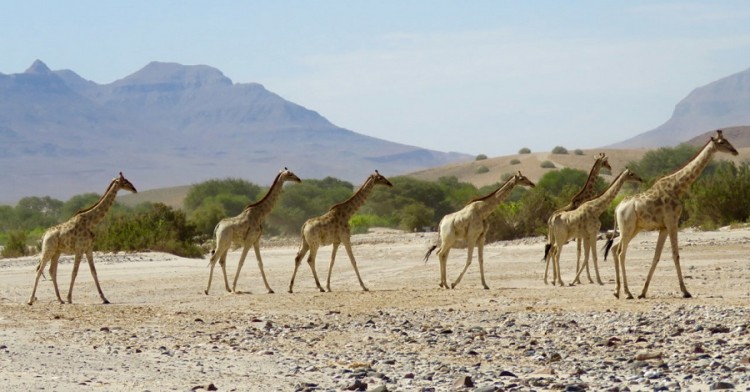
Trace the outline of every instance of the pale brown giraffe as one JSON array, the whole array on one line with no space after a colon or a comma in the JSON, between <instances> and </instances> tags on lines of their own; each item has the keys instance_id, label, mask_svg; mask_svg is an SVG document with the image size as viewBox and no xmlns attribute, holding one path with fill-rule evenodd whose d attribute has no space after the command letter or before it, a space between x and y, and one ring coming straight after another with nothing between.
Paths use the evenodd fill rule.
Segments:
<instances>
[{"instance_id":1,"label":"pale brown giraffe","mask_svg":"<svg viewBox=\"0 0 750 392\"><path fill-rule=\"evenodd\" d=\"M573 210L583 203L597 196L596 187L596 183L602 168L612 171L608 158L604 153L600 153L595 157L595 161L591 169L586 181L581 189L572 198L569 204L553 212L548 220L548 227L551 228L552 219L558 214L567 211ZM548 254L553 242L552 237L545 247L545 252L543 260L547 260L544 277L545 284L547 284L547 278L550 265ZM576 242L577 247L576 270L580 269L581 245L581 239L577 237ZM587 265L586 271L590 283L594 283ZM552 230L548 228L548 232ZM573 283L581 283L579 281Z\"/></svg>"},{"instance_id":2,"label":"pale brown giraffe","mask_svg":"<svg viewBox=\"0 0 750 392\"><path fill-rule=\"evenodd\" d=\"M490 194L472 200L461 210L444 216L441 220L439 226L439 242L428 249L424 259L426 263L433 250L437 249L440 266L440 287L448 289L446 271L448 255L453 245L459 240L465 240L467 247L467 258L466 263L462 271L450 288L455 288L462 278L471 263L474 245L477 247L479 265L481 280L484 289L489 289L484 277L483 258L483 248L489 226L488 218L496 208L511 192L514 187L519 185L532 187L536 186L519 171L516 175L512 176L501 186Z\"/></svg>"},{"instance_id":3,"label":"pale brown giraffe","mask_svg":"<svg viewBox=\"0 0 750 392\"><path fill-rule=\"evenodd\" d=\"M36 299L35 295L39 281L48 260L50 264L49 271L57 298L60 303L64 304L59 291L57 281L57 270L59 258L63 254L74 254L74 260L71 281L67 297L68 302L72 304L72 291L82 256L85 253L93 279L99 294L104 304L110 303L105 297L99 283L93 260L93 249L95 237L94 227L102 221L114 203L118 190L124 189L137 194L136 188L120 172L118 177L114 178L105 192L98 202L88 208L78 211L75 215L65 222L49 228L45 233L42 240L42 249L40 261L36 269L35 283L28 302L31 306Z\"/></svg>"},{"instance_id":4,"label":"pale brown giraffe","mask_svg":"<svg viewBox=\"0 0 750 392\"><path fill-rule=\"evenodd\" d=\"M617 280L614 295L619 298L620 286L620 272L622 272L622 283L628 299L634 298L628 289L625 267L626 251L630 241L641 231L659 230L654 257L642 291L638 298L645 298L651 278L659 261L666 238L669 236L673 260L683 298L690 298L691 294L686 289L681 271L678 243L678 226L683 206L680 199L702 172L716 152L723 152L738 155L736 149L723 136L721 130L717 130L717 135L711 138L695 157L673 173L660 178L646 191L624 200L615 209L615 231L620 230L620 242L612 248ZM607 252L613 243L611 239L606 246Z\"/></svg>"},{"instance_id":5,"label":"pale brown giraffe","mask_svg":"<svg viewBox=\"0 0 750 392\"><path fill-rule=\"evenodd\" d=\"M331 259L329 264L326 289L330 292L331 288L330 284L332 271L338 247L343 244L353 267L360 285L364 291L368 291L362 280L351 248L349 220L364 203L372 191L375 185L393 186L389 180L383 176L377 170L371 174L357 192L347 200L332 206L328 212L321 216L309 219L303 225L301 231L302 242L295 259L294 271L289 286L289 293L293 293L293 286L296 274L303 258L309 249L308 263L311 269L317 286L320 291L324 292L316 272L315 261L318 247L333 244Z\"/></svg>"},{"instance_id":6,"label":"pale brown giraffe","mask_svg":"<svg viewBox=\"0 0 750 392\"><path fill-rule=\"evenodd\" d=\"M579 266L573 283L580 282L579 277L585 266L588 271L589 254L592 254L597 281L601 285L603 284L599 274L595 242L601 225L600 216L609 206L616 196L624 183L633 182L642 183L642 179L627 168L617 176L606 190L599 196L582 204L575 209L554 215L550 221L549 232L549 237L552 247L549 253L547 262L548 266L551 258L553 269L552 284L558 283L563 285L560 275L559 261L562 248L567 241L572 238L583 239L584 255L585 253L583 265Z\"/></svg>"},{"instance_id":7,"label":"pale brown giraffe","mask_svg":"<svg viewBox=\"0 0 750 392\"><path fill-rule=\"evenodd\" d=\"M211 286L213 271L217 261L221 264L226 291L235 293L239 275L250 247L253 247L260 272L268 293L274 293L267 281L259 249L261 235L265 218L272 210L280 195L285 181L299 182L301 181L297 176L286 168L277 174L277 176L265 196L259 202L248 204L239 215L223 219L216 225L214 232L216 248L212 253L209 265L210 269L207 287L204 292L207 296ZM232 244L244 246L243 248L231 290L228 283L226 268L226 260L227 254Z\"/></svg>"}]
</instances>

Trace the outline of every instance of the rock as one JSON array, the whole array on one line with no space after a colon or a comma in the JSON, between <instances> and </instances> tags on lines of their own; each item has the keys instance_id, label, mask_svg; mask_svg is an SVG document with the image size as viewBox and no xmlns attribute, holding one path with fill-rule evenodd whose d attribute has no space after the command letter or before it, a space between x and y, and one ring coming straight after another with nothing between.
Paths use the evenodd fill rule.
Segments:
<instances>
[{"instance_id":1,"label":"rock","mask_svg":"<svg viewBox=\"0 0 750 392\"><path fill-rule=\"evenodd\" d=\"M471 377L470 376L462 375L464 376L459 376L452 384L454 389L459 389L465 387L473 387L474 383Z\"/></svg>"},{"instance_id":2,"label":"rock","mask_svg":"<svg viewBox=\"0 0 750 392\"><path fill-rule=\"evenodd\" d=\"M499 375L499 377L506 377L517 378L517 376L513 373L509 371L505 370L503 370Z\"/></svg>"},{"instance_id":3,"label":"rock","mask_svg":"<svg viewBox=\"0 0 750 392\"><path fill-rule=\"evenodd\" d=\"M733 389L735 388L734 384L727 382L720 381L715 383L710 386L709 390L720 390Z\"/></svg>"},{"instance_id":4,"label":"rock","mask_svg":"<svg viewBox=\"0 0 750 392\"><path fill-rule=\"evenodd\" d=\"M498 388L493 385L489 385L491 386L486 386L474 389L473 392L494 392L498 390Z\"/></svg>"},{"instance_id":5,"label":"rock","mask_svg":"<svg viewBox=\"0 0 750 392\"><path fill-rule=\"evenodd\" d=\"M662 353L660 352L642 351L638 353L637 353L635 357L636 361L642 361L654 359L661 359L662 357Z\"/></svg>"},{"instance_id":6,"label":"rock","mask_svg":"<svg viewBox=\"0 0 750 392\"><path fill-rule=\"evenodd\" d=\"M354 391L366 391L367 389L368 384L358 379L353 382L353 383L348 385L345 389L347 390Z\"/></svg>"},{"instance_id":7,"label":"rock","mask_svg":"<svg viewBox=\"0 0 750 392\"><path fill-rule=\"evenodd\" d=\"M387 386L383 384L384 385L379 385L374 388L370 389L370 392L388 392L388 390Z\"/></svg>"}]
</instances>

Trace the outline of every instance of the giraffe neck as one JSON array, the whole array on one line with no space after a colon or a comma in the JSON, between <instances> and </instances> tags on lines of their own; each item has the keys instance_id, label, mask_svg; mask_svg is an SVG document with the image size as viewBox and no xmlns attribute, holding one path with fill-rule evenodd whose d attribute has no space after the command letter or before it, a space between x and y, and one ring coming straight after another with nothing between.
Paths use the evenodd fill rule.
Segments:
<instances>
[{"instance_id":1,"label":"giraffe neck","mask_svg":"<svg viewBox=\"0 0 750 392\"><path fill-rule=\"evenodd\" d=\"M603 161L604 160L598 159L594 164L584 185L580 191L573 197L570 204L572 208L577 208L581 204L586 201L596 196L595 186Z\"/></svg>"},{"instance_id":2,"label":"giraffe neck","mask_svg":"<svg viewBox=\"0 0 750 392\"><path fill-rule=\"evenodd\" d=\"M586 204L588 211L592 211L598 216L606 210L615 198L626 181L625 170L618 175L618 176L602 194L595 198L588 201Z\"/></svg>"},{"instance_id":3,"label":"giraffe neck","mask_svg":"<svg viewBox=\"0 0 750 392\"><path fill-rule=\"evenodd\" d=\"M246 207L246 211L252 209L252 211L257 213L259 216L263 217L271 212L281 193L283 186L283 182L278 175L274 182L269 189L266 195L259 201Z\"/></svg>"},{"instance_id":4,"label":"giraffe neck","mask_svg":"<svg viewBox=\"0 0 750 392\"><path fill-rule=\"evenodd\" d=\"M119 187L116 181L113 181L99 201L92 206L86 209L80 211L75 215L79 217L79 222L81 222L88 227L93 227L99 224L103 220L107 213L114 203Z\"/></svg>"},{"instance_id":5,"label":"giraffe neck","mask_svg":"<svg viewBox=\"0 0 750 392\"><path fill-rule=\"evenodd\" d=\"M491 194L484 198L478 201L482 203L479 209L479 212L482 217L486 217L490 215L495 209L510 193L514 187L515 183L512 178L511 178L501 187Z\"/></svg>"},{"instance_id":6,"label":"giraffe neck","mask_svg":"<svg viewBox=\"0 0 750 392\"><path fill-rule=\"evenodd\" d=\"M374 181L369 177L368 180L360 187L356 193L347 200L332 207L331 209L335 209L347 219L351 218L364 203L371 193L374 186Z\"/></svg>"},{"instance_id":7,"label":"giraffe neck","mask_svg":"<svg viewBox=\"0 0 750 392\"><path fill-rule=\"evenodd\" d=\"M658 189L662 189L680 196L687 192L692 183L697 179L708 164L716 150L714 143L710 140L697 155L680 169L673 173L658 180L654 185Z\"/></svg>"}]
</instances>

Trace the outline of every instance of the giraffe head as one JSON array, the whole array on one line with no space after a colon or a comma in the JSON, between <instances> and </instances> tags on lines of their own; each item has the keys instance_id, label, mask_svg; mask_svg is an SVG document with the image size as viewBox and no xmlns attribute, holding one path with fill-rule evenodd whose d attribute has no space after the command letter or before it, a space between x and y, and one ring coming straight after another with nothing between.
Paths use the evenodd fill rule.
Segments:
<instances>
[{"instance_id":1,"label":"giraffe head","mask_svg":"<svg viewBox=\"0 0 750 392\"><path fill-rule=\"evenodd\" d=\"M120 172L118 177L113 180L113 181L118 187L118 189L124 189L129 191L133 193L137 193L137 191L133 184L123 176L122 172Z\"/></svg>"},{"instance_id":2,"label":"giraffe head","mask_svg":"<svg viewBox=\"0 0 750 392\"><path fill-rule=\"evenodd\" d=\"M297 182L301 182L301 179L292 172L285 167L279 174L279 180L283 182L288 181Z\"/></svg>"},{"instance_id":3,"label":"giraffe head","mask_svg":"<svg viewBox=\"0 0 750 392\"><path fill-rule=\"evenodd\" d=\"M391 187L393 186L391 182L385 177L381 175L378 171L379 170L375 170L375 171L372 175L371 174L369 179L373 181L375 185L379 184Z\"/></svg>"},{"instance_id":4,"label":"giraffe head","mask_svg":"<svg viewBox=\"0 0 750 392\"><path fill-rule=\"evenodd\" d=\"M522 175L520 171L517 171L519 172L508 180L512 182L514 186L517 185L527 186L533 188L535 187L535 184L526 177Z\"/></svg>"},{"instance_id":5,"label":"giraffe head","mask_svg":"<svg viewBox=\"0 0 750 392\"><path fill-rule=\"evenodd\" d=\"M635 182L640 184L643 183L643 179L635 173L631 171L632 170L626 168L623 172L622 174L624 177L624 181L627 182Z\"/></svg>"},{"instance_id":6,"label":"giraffe head","mask_svg":"<svg viewBox=\"0 0 750 392\"><path fill-rule=\"evenodd\" d=\"M608 157L603 153L599 153L596 157L595 165L599 165L599 169L604 168L610 171L613 169L608 161Z\"/></svg>"},{"instance_id":7,"label":"giraffe head","mask_svg":"<svg viewBox=\"0 0 750 392\"><path fill-rule=\"evenodd\" d=\"M716 146L718 151L722 152L726 152L736 156L738 152L731 144L728 140L723 137L722 130L717 130L717 133L716 137L711 137L711 142Z\"/></svg>"}]
</instances>

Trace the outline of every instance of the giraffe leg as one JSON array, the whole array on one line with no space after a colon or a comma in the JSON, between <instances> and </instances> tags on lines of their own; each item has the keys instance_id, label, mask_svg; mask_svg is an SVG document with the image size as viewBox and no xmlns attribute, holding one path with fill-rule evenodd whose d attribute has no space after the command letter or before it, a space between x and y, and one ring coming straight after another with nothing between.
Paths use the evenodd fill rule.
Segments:
<instances>
[{"instance_id":1,"label":"giraffe leg","mask_svg":"<svg viewBox=\"0 0 750 392\"><path fill-rule=\"evenodd\" d=\"M43 252L36 270L35 280L32 292L28 302L26 303L31 306L36 299L35 295L40 277L43 275L43 271L46 266L48 259L49 261L52 257L48 255Z\"/></svg>"},{"instance_id":2,"label":"giraffe leg","mask_svg":"<svg viewBox=\"0 0 750 392\"><path fill-rule=\"evenodd\" d=\"M553 275L552 284L554 285L558 284L562 288L564 285L561 278L559 259L560 259L561 251L564 244L560 244L555 246L555 251L553 263Z\"/></svg>"},{"instance_id":3,"label":"giraffe leg","mask_svg":"<svg viewBox=\"0 0 750 392\"><path fill-rule=\"evenodd\" d=\"M353 267L358 280L360 285L364 291L370 291L365 285L362 280L353 254L350 241L348 237L343 240L344 246L351 263ZM329 272L329 279L330 277L330 270Z\"/></svg>"},{"instance_id":4,"label":"giraffe leg","mask_svg":"<svg viewBox=\"0 0 750 392\"><path fill-rule=\"evenodd\" d=\"M333 243L331 259L329 265L328 271L326 288L328 292L331 292L330 281L332 273L332 271L335 261L336 255L339 245L340 244L335 242Z\"/></svg>"},{"instance_id":5,"label":"giraffe leg","mask_svg":"<svg viewBox=\"0 0 750 392\"><path fill-rule=\"evenodd\" d=\"M473 256L473 252L474 244L467 241L467 259L464 267L462 271L457 278L453 283L451 287L452 289L456 287L459 282L461 281L471 262Z\"/></svg>"},{"instance_id":6,"label":"giraffe leg","mask_svg":"<svg viewBox=\"0 0 750 392\"><path fill-rule=\"evenodd\" d=\"M596 245L595 238L597 237L592 237L594 238L594 242L590 244L590 251L592 255L597 282L599 285L603 285L603 283L600 277L598 266L598 260Z\"/></svg>"},{"instance_id":7,"label":"giraffe leg","mask_svg":"<svg viewBox=\"0 0 750 392\"><path fill-rule=\"evenodd\" d=\"M481 279L482 286L483 286L485 290L486 288L488 291L489 287L486 283L484 274L483 261L483 253L484 237L479 239L479 241L477 245L478 259Z\"/></svg>"},{"instance_id":8,"label":"giraffe leg","mask_svg":"<svg viewBox=\"0 0 750 392\"><path fill-rule=\"evenodd\" d=\"M271 288L267 281L266 275L265 275L262 261L259 248L259 243L260 239L258 238L254 244L254 249L256 258L266 289L269 294L273 294L274 292Z\"/></svg>"},{"instance_id":9,"label":"giraffe leg","mask_svg":"<svg viewBox=\"0 0 750 392\"><path fill-rule=\"evenodd\" d=\"M88 250L86 254L88 264L93 278L99 295L102 300L102 304L108 304L110 303L105 297L101 288L98 278L96 270L93 259L93 250ZM69 294L69 301L71 301L70 296L72 293L72 289ZM72 288L72 284L71 287Z\"/></svg>"},{"instance_id":10,"label":"giraffe leg","mask_svg":"<svg viewBox=\"0 0 750 392\"><path fill-rule=\"evenodd\" d=\"M77 252L75 255L74 263L71 277L71 281L67 297L68 303L72 304L72 293L74 285L77 275L82 256L82 252Z\"/></svg>"},{"instance_id":11,"label":"giraffe leg","mask_svg":"<svg viewBox=\"0 0 750 392\"><path fill-rule=\"evenodd\" d=\"M622 275L622 285L623 293L627 299L633 299L633 294L630 293L630 288L628 288L628 275L625 271L625 258L627 254L628 244L630 241L629 237L626 242L623 235L620 241L620 245L616 260L620 263L620 272Z\"/></svg>"},{"instance_id":12,"label":"giraffe leg","mask_svg":"<svg viewBox=\"0 0 750 392\"><path fill-rule=\"evenodd\" d=\"M671 248L672 250L673 260L678 278L679 285L684 298L691 298L692 296L687 290L685 286L681 269L679 252L678 241L678 232L676 228L669 231ZM644 288L642 295L645 297L646 292Z\"/></svg>"},{"instance_id":13,"label":"giraffe leg","mask_svg":"<svg viewBox=\"0 0 750 392\"><path fill-rule=\"evenodd\" d=\"M290 281L288 292L293 294L293 286L296 274L303 258L309 249L307 242L303 239L302 245L295 258L294 262L295 262L293 274Z\"/></svg>"},{"instance_id":14,"label":"giraffe leg","mask_svg":"<svg viewBox=\"0 0 750 392\"><path fill-rule=\"evenodd\" d=\"M449 287L447 283L447 262L449 250L451 248L447 248L443 245L438 252L440 268L440 282L439 286L442 288L448 289Z\"/></svg>"},{"instance_id":15,"label":"giraffe leg","mask_svg":"<svg viewBox=\"0 0 750 392\"><path fill-rule=\"evenodd\" d=\"M620 271L619 256L621 243L617 243L611 247L611 252L613 260L616 277L616 286L614 296L619 299L619 294L621 286Z\"/></svg>"},{"instance_id":16,"label":"giraffe leg","mask_svg":"<svg viewBox=\"0 0 750 392\"><path fill-rule=\"evenodd\" d=\"M640 299L645 297L649 284L657 265L660 260L661 255L668 233L667 229L661 229L659 232L654 257L650 268L647 277L644 287L641 293L638 297Z\"/></svg>"},{"instance_id":17,"label":"giraffe leg","mask_svg":"<svg viewBox=\"0 0 750 392\"><path fill-rule=\"evenodd\" d=\"M319 280L316 269L315 263L318 249L317 245L310 247L310 253L308 259L308 264L310 267L315 281L318 288L321 292L325 292Z\"/></svg>"},{"instance_id":18,"label":"giraffe leg","mask_svg":"<svg viewBox=\"0 0 750 392\"><path fill-rule=\"evenodd\" d=\"M571 287L577 284L581 284L580 279L580 275L587 266L588 260L589 255L587 246L587 239L583 239L584 255L584 260L583 264L577 263L577 267L576 274L574 280L570 284ZM577 241L581 241L579 238Z\"/></svg>"},{"instance_id":19,"label":"giraffe leg","mask_svg":"<svg viewBox=\"0 0 750 392\"><path fill-rule=\"evenodd\" d=\"M219 260L219 263L222 270L225 287L226 291L231 293L231 292L227 276L226 267L226 260L228 252L227 250L227 252L223 254Z\"/></svg>"},{"instance_id":20,"label":"giraffe leg","mask_svg":"<svg viewBox=\"0 0 750 392\"><path fill-rule=\"evenodd\" d=\"M227 283L227 291L234 293L236 293L236 287L240 273L244 263L246 257L250 248L250 244L246 243L243 248L238 265L237 271L233 281L232 289L230 291ZM225 269L225 263L222 263L222 268ZM225 283L226 281L226 272L225 274Z\"/></svg>"}]
</instances>

